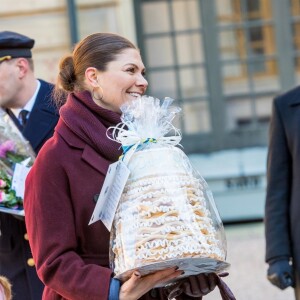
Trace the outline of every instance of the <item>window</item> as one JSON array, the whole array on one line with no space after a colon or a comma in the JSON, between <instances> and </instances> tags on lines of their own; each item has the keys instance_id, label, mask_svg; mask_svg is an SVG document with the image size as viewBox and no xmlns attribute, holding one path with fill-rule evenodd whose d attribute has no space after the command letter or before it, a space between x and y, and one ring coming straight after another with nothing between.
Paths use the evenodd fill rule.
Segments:
<instances>
[{"instance_id":1,"label":"window","mask_svg":"<svg viewBox=\"0 0 300 300\"><path fill-rule=\"evenodd\" d=\"M272 20L270 0L248 0L244 1L238 0L224 0L222 1L215 1L217 9L219 23L221 28L220 33L220 49L222 60L237 60L241 63L238 66L236 63L234 68L228 68L224 78L228 81L233 79L240 80L247 77L249 72L253 73L256 77L270 75L277 75L277 67L276 62L272 57L275 53L275 45L274 30L272 24ZM251 60L251 64L247 63ZM251 65L251 70L248 69Z\"/></svg>"},{"instance_id":2,"label":"window","mask_svg":"<svg viewBox=\"0 0 300 300\"><path fill-rule=\"evenodd\" d=\"M300 83L300 0L278 1L258 0L135 0L137 23L138 42L146 65L150 86L149 93L159 97L169 96L175 98L183 113L179 124L183 134L183 144L186 152L211 151L229 148L236 148L267 145L268 137L268 128L271 112L272 99L289 86L295 77L292 62L288 67L286 62L294 58L297 63L297 75ZM285 34L290 36L294 43L287 44ZM291 27L294 32L293 39ZM288 56L293 53L293 58Z\"/></svg>"},{"instance_id":3,"label":"window","mask_svg":"<svg viewBox=\"0 0 300 300\"><path fill-rule=\"evenodd\" d=\"M199 1L195 0L175 0L177 1L163 0L159 1L153 0L147 1L137 1L140 5L137 14L141 16L141 20L138 28L143 27L142 42L143 56L147 69L149 84L148 94L162 99L167 96L175 99L177 105L181 106L182 110L182 115L187 117L181 118L179 127L185 134L195 134L211 132L210 113L206 80L205 57L203 47L203 39Z\"/></svg>"},{"instance_id":4,"label":"window","mask_svg":"<svg viewBox=\"0 0 300 300\"><path fill-rule=\"evenodd\" d=\"M264 120L268 119L271 113L271 99L279 88L279 82L277 62L276 58L275 33L272 13L272 9L270 0L227 0L221 1L215 0L217 14L221 67L221 71L223 79L223 90L226 98L225 107L226 114L225 121L225 126L228 131L246 130L251 129L260 128L266 124Z\"/></svg>"}]
</instances>

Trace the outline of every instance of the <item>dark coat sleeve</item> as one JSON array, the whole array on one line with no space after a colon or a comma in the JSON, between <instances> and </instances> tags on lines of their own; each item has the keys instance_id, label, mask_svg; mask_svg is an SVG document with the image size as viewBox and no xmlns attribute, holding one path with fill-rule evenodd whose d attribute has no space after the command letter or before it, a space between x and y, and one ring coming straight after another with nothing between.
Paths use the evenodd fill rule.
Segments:
<instances>
[{"instance_id":1,"label":"dark coat sleeve","mask_svg":"<svg viewBox=\"0 0 300 300\"><path fill-rule=\"evenodd\" d=\"M291 186L292 158L289 150L285 128L282 114L284 99L279 97L275 99L273 103L271 123L270 124L270 130L269 149L267 163L267 189L265 209L265 224L266 246L266 261L280 256L291 257L289 209L291 192Z\"/></svg>"}]
</instances>

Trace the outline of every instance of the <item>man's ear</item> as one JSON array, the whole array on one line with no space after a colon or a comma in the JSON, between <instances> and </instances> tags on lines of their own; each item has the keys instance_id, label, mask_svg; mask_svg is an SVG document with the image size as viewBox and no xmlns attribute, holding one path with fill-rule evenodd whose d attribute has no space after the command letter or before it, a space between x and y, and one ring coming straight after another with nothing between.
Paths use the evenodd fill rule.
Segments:
<instances>
[{"instance_id":1,"label":"man's ear","mask_svg":"<svg viewBox=\"0 0 300 300\"><path fill-rule=\"evenodd\" d=\"M23 58L17 58L15 64L19 71L19 77L20 79L24 77L27 73L30 67L29 68L29 63L27 59Z\"/></svg>"},{"instance_id":2,"label":"man's ear","mask_svg":"<svg viewBox=\"0 0 300 300\"><path fill-rule=\"evenodd\" d=\"M94 88L95 88L99 87L98 78L99 71L95 68L94 67L90 67L86 69L85 74L86 82Z\"/></svg>"}]
</instances>

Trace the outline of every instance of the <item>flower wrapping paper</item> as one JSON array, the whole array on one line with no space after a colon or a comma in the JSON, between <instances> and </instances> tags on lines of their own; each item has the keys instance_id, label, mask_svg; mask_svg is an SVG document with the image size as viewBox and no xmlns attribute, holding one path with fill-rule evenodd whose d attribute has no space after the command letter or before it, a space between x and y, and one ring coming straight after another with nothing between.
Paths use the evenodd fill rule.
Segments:
<instances>
[{"instance_id":1,"label":"flower wrapping paper","mask_svg":"<svg viewBox=\"0 0 300 300\"><path fill-rule=\"evenodd\" d=\"M35 159L35 154L30 144L23 136L17 127L9 116L4 110L0 109L0 211L7 213L24 215L23 206L23 201L22 197L18 196L13 186L12 182L15 170L16 164L22 164L26 167L30 167L33 163Z\"/></svg>"}]
</instances>

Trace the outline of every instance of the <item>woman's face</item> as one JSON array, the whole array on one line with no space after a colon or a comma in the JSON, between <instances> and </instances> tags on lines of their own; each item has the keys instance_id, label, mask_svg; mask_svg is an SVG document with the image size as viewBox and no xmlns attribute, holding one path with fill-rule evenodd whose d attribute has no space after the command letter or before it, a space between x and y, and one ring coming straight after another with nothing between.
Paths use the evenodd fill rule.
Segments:
<instances>
[{"instance_id":1,"label":"woman's face","mask_svg":"<svg viewBox=\"0 0 300 300\"><path fill-rule=\"evenodd\" d=\"M135 49L129 48L124 50L119 54L117 55L116 60L109 62L105 72L98 71L97 79L100 87L98 90L99 97L96 97L101 100L93 99L97 104L105 108L116 112L120 112L120 106L125 102L136 98L145 93L148 83L144 76L145 76L145 67L142 61L139 51Z\"/></svg>"}]
</instances>

